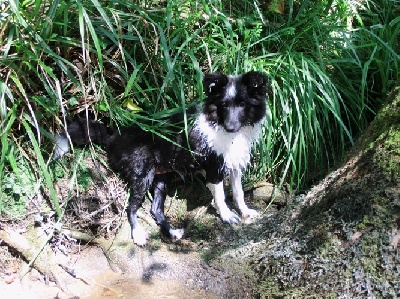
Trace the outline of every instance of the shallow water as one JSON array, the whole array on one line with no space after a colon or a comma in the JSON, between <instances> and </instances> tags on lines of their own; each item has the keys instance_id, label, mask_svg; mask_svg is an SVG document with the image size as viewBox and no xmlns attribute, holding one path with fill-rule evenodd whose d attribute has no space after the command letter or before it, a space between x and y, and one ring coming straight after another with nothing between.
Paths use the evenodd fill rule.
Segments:
<instances>
[{"instance_id":1,"label":"shallow water","mask_svg":"<svg viewBox=\"0 0 400 299\"><path fill-rule=\"evenodd\" d=\"M177 281L154 280L151 282L145 282L135 279L117 279L109 282L103 285L94 285L89 294L80 296L80 298L91 298L95 299L112 298L131 298L150 299L157 298L180 299L184 298L201 299L216 299L220 297L202 290L190 288L182 283Z\"/></svg>"}]
</instances>

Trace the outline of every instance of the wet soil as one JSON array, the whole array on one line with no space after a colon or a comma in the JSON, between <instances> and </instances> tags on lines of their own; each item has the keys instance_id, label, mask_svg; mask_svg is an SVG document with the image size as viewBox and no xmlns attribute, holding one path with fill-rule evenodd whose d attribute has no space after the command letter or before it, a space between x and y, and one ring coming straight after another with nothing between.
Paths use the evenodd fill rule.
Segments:
<instances>
[{"instance_id":1,"label":"wet soil","mask_svg":"<svg viewBox=\"0 0 400 299\"><path fill-rule=\"evenodd\" d=\"M167 198L166 205L166 214L175 226L185 228L185 238L176 242L161 235L154 221L149 215L150 201L146 201L139 214L139 220L151 236L147 245L141 248L133 243L130 238L130 229L124 215L120 215L121 225L107 233L97 230L100 239L88 243L68 237L62 231L55 235L51 246L57 260L68 267L67 271L58 268L58 280L62 281L62 289L50 278L33 269L21 279L20 274L26 266L26 261L19 259L18 253L5 246L1 246L0 254L4 261L1 265L0 293L8 295L4 298L45 298L207 298L253 298L257 278L248 267L237 267L235 263L227 263L216 260L227 249L245 245L252 234L245 236L244 229L251 223L259 220L246 220L242 224L231 226L223 223L210 205L210 195L202 182L196 182L188 186L177 186L181 189ZM102 199L94 199L93 190L88 190L86 197L82 192L80 198L69 202L74 208L73 213L67 214L64 228L79 228L76 224L76 205L85 210L79 212L82 216L82 229L93 224L87 217L89 204ZM252 199L252 192L246 192L247 200L252 201L251 205L262 212L271 198L271 192L278 193L271 184L261 184L255 199ZM43 234L44 228L40 226L32 229L21 228L26 239L32 240ZM102 193L106 194L110 191L104 189L105 184L101 183L92 189L97 189L96 194ZM190 201L180 198L177 194L186 198L189 194L197 199ZM276 212L276 209L269 209L267 213ZM123 186L113 187L115 190ZM106 201L108 196L102 195Z\"/></svg>"},{"instance_id":2,"label":"wet soil","mask_svg":"<svg viewBox=\"0 0 400 299\"><path fill-rule=\"evenodd\" d=\"M187 278L187 275L172 273L178 270L175 263L179 263L176 258L174 264L170 264L173 259L168 256L163 256L162 262L151 259L141 264L142 270L142 276L137 275L138 273L134 271L127 273L123 273L119 271L115 271L109 266L108 262L101 249L92 247L82 251L76 258L76 262L73 268L78 278L72 278L64 277L67 283L68 290L67 294L59 289L52 281L47 284L38 278L38 273L31 274L27 277L21 280L17 280L7 285L3 283L0 286L2 298L92 298L96 299L107 298L140 298L144 299L149 298L219 298L221 297L194 286L190 280L184 279L178 280L178 276ZM132 263L138 260L132 259Z\"/></svg>"}]
</instances>

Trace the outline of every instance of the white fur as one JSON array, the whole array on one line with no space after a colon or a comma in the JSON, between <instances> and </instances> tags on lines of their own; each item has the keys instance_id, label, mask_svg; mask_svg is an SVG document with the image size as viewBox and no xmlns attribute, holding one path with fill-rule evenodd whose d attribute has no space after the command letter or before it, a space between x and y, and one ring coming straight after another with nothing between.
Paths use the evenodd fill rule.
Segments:
<instances>
[{"instance_id":1,"label":"white fur","mask_svg":"<svg viewBox=\"0 0 400 299\"><path fill-rule=\"evenodd\" d=\"M236 80L234 76L229 76L231 77L231 81L229 85L227 86L225 98L227 99L231 99L235 98L236 94L237 94L236 85Z\"/></svg>"},{"instance_id":2,"label":"white fur","mask_svg":"<svg viewBox=\"0 0 400 299\"><path fill-rule=\"evenodd\" d=\"M146 245L147 241L149 238L148 234L145 231L140 225L139 223L136 223L136 225L134 229L132 230L131 234L132 234L131 236L133 240L133 242L139 246L143 246Z\"/></svg>"},{"instance_id":3,"label":"white fur","mask_svg":"<svg viewBox=\"0 0 400 299\"><path fill-rule=\"evenodd\" d=\"M56 135L55 138L55 148L53 153L52 160L56 160L60 158L66 154L70 151L70 144L68 138L64 135Z\"/></svg>"},{"instance_id":4,"label":"white fur","mask_svg":"<svg viewBox=\"0 0 400 299\"><path fill-rule=\"evenodd\" d=\"M184 229L172 229L172 227L169 231L171 237L177 240L183 239L182 238L184 233Z\"/></svg>"},{"instance_id":5,"label":"white fur","mask_svg":"<svg viewBox=\"0 0 400 299\"><path fill-rule=\"evenodd\" d=\"M261 121L253 126L245 126L235 133L227 133L221 125L213 125L208 122L204 114L200 114L197 119L195 125L196 127L203 136L208 146L219 155L223 155L226 167L229 169L244 169L250 161L250 156L253 142L259 137L262 121Z\"/></svg>"},{"instance_id":6,"label":"white fur","mask_svg":"<svg viewBox=\"0 0 400 299\"><path fill-rule=\"evenodd\" d=\"M208 183L207 186L211 192L212 194L214 199L214 203L218 213L223 221L231 224L235 224L240 222L240 220L239 216L228 208L225 201L225 197L223 185L223 182L221 182L217 184Z\"/></svg>"},{"instance_id":7,"label":"white fur","mask_svg":"<svg viewBox=\"0 0 400 299\"><path fill-rule=\"evenodd\" d=\"M241 171L235 169L230 171L230 176L233 195L233 198L238 209L240 210L242 217L246 218L250 218L254 217L258 215L258 211L248 208L244 200L244 194L241 181Z\"/></svg>"}]
</instances>

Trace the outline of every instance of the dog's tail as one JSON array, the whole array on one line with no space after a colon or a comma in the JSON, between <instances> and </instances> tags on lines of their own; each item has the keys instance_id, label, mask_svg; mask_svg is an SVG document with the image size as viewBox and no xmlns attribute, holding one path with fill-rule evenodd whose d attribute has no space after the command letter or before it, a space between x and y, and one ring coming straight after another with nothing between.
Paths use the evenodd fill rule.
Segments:
<instances>
[{"instance_id":1,"label":"dog's tail","mask_svg":"<svg viewBox=\"0 0 400 299\"><path fill-rule=\"evenodd\" d=\"M54 160L61 157L70 151L70 142L77 146L81 146L92 143L102 146L106 149L112 140L115 133L116 132L102 123L85 118L77 118L71 123L67 126L67 131L55 136L55 148L52 159Z\"/></svg>"}]
</instances>

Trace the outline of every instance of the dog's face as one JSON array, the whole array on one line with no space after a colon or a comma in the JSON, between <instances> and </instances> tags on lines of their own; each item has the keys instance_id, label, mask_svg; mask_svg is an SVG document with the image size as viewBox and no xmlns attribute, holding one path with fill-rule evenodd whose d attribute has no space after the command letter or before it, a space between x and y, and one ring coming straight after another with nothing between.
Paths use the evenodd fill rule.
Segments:
<instances>
[{"instance_id":1,"label":"dog's face","mask_svg":"<svg viewBox=\"0 0 400 299\"><path fill-rule=\"evenodd\" d=\"M206 74L203 81L204 88L206 95L204 111L209 122L213 124L221 125L227 133L236 133L244 126L254 125L259 122L265 117L266 111L266 96L268 85L268 79L264 74L257 72L249 72L239 76L229 76L221 74Z\"/></svg>"}]
</instances>

